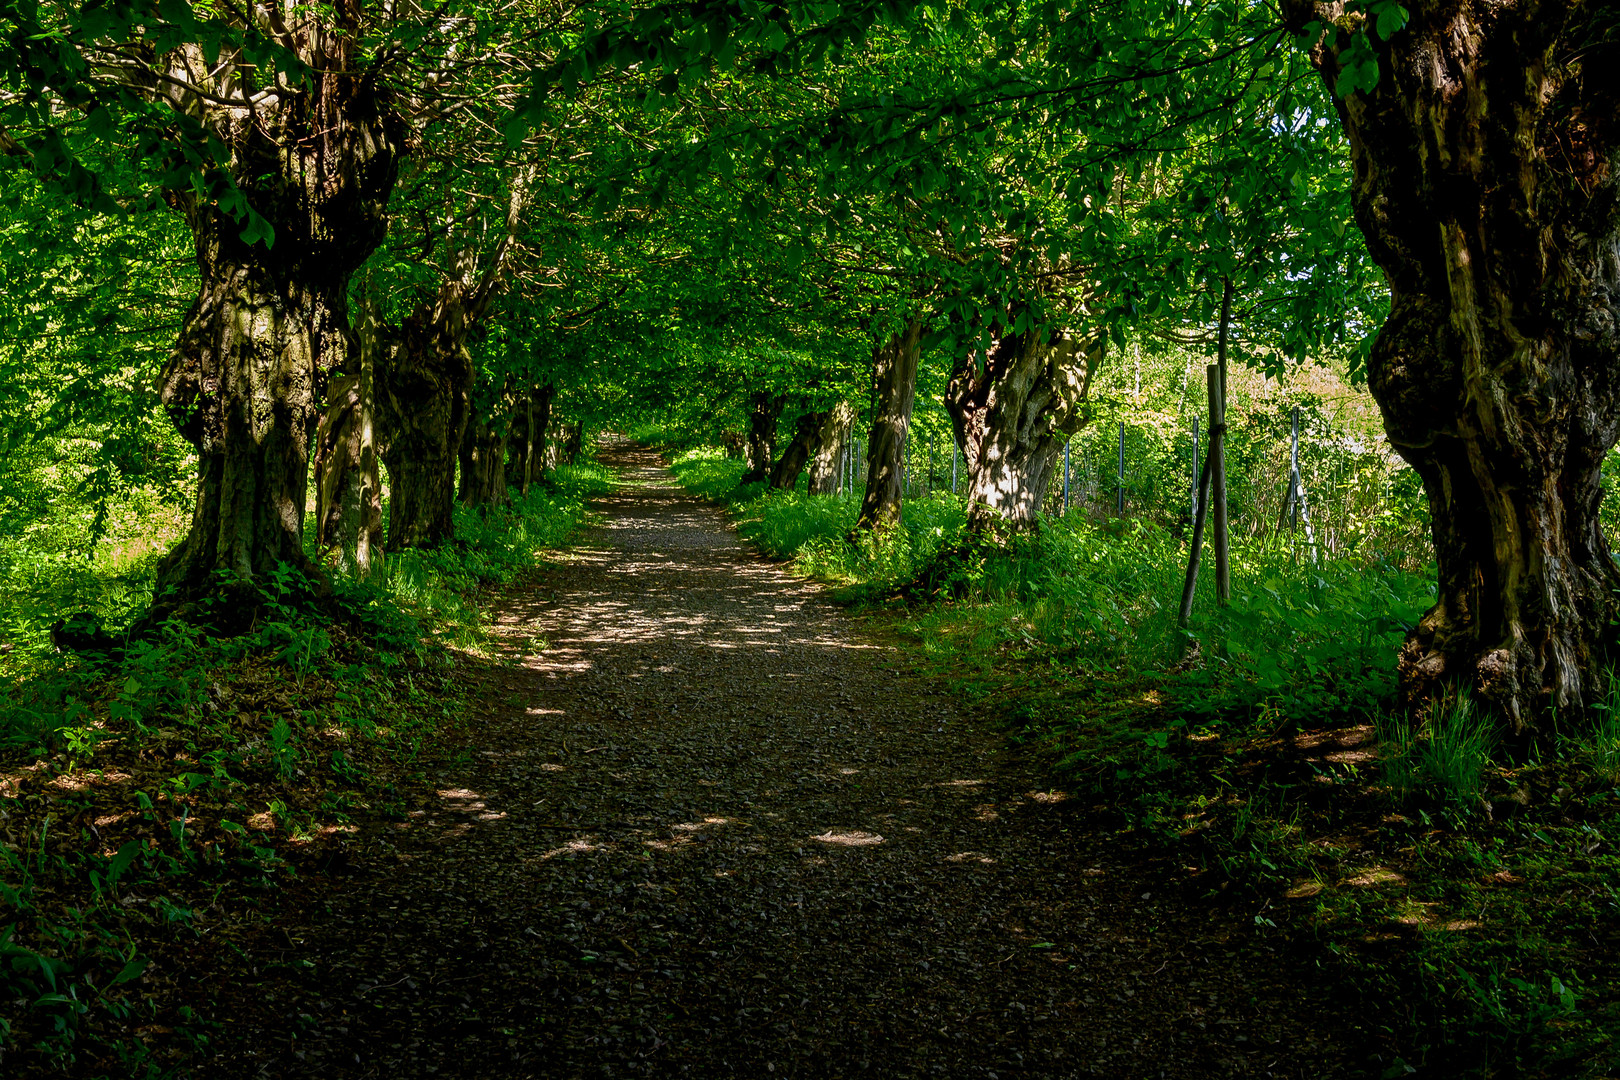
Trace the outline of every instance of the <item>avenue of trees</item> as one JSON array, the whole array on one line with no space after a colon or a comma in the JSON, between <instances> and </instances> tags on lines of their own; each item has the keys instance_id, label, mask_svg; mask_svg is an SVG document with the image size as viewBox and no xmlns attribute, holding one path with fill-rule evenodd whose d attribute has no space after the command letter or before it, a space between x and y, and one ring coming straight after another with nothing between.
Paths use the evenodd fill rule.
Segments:
<instances>
[{"instance_id":1,"label":"avenue of trees","mask_svg":"<svg viewBox=\"0 0 1620 1080\"><path fill-rule=\"evenodd\" d=\"M0 413L9 446L75 423L98 431L86 489L101 503L138 482L184 498L192 523L159 567L153 614L213 622L281 568L367 576L389 552L453 540L453 506L499 503L578 450L585 431L655 413L746 459L750 477L782 487L836 488L856 445L865 453L860 530L895 523L921 368L938 370L973 531L988 544L1034 527L1066 443L1096 416L1095 375L1134 345L1168 344L1271 372L1322 362L1371 387L1392 445L1422 479L1432 519L1439 597L1394 658L1409 702L1464 685L1523 732L1592 702L1620 582L1599 518L1602 461L1620 436L1620 202L1612 161L1620 135L1620 13L1581 0L1140 3L703 3L563 5L548 1L210 5L52 2L9 7L0 52L7 335ZM5 514L25 523L49 493L14 480Z\"/></svg>"}]
</instances>

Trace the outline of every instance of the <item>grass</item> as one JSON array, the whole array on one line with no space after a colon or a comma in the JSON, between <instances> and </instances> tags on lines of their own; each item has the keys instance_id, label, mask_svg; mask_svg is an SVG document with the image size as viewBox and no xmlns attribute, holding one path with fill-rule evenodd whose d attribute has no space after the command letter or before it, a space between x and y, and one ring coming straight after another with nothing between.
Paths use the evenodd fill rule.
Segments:
<instances>
[{"instance_id":1,"label":"grass","mask_svg":"<svg viewBox=\"0 0 1620 1080\"><path fill-rule=\"evenodd\" d=\"M607 470L588 465L563 469L507 508L457 512L458 540L439 549L391 555L380 582L337 581L330 600L311 606L307 584L291 569L265 586L261 619L246 636L216 640L178 622L106 654L60 655L49 648L48 623L63 611L86 610L115 632L139 613L151 586L151 556L128 563L77 563L12 547L0 583L9 652L0 657L0 835L0 1051L9 1070L116 1076L171 1076L207 1044L211 1025L154 987L172 986L200 941L221 950L268 924L281 886L302 869L317 868L360 816L405 820L445 732L463 712L463 669L500 662L486 655L481 600L490 590L522 576L585 519L584 497L609 485ZM172 1031L164 1038L136 1037L136 1031Z\"/></svg>"},{"instance_id":2,"label":"grass","mask_svg":"<svg viewBox=\"0 0 1620 1080\"><path fill-rule=\"evenodd\" d=\"M1384 776L1394 798L1405 803L1423 794L1463 809L1476 807L1482 795L1489 758L1497 740L1495 722L1475 706L1465 691L1450 700L1438 703L1420 724L1399 713L1381 713L1377 727L1383 754Z\"/></svg>"},{"instance_id":3,"label":"grass","mask_svg":"<svg viewBox=\"0 0 1620 1080\"><path fill-rule=\"evenodd\" d=\"M1406 630L1433 600L1432 575L1358 561L1302 561L1280 546L1253 543L1233 551L1233 602L1216 605L1206 567L1188 631L1175 625L1186 554L1181 538L1149 521L1046 520L1035 534L995 548L965 542L960 506L948 497L907 501L904 527L880 538L849 539L856 501L736 486L741 464L704 449L678 455L674 472L691 491L729 505L742 535L764 551L836 586L848 601L884 611L919 665L979 700L1018 741L1045 751L1074 794L1089 796L1103 827L1129 839L1193 904L1236 906L1264 944L1286 943L1294 963L1321 970L1359 1000L1382 1058L1373 1074L1459 1077L1610 1076L1620 1067L1620 785L1620 683L1586 725L1515 761L1503 752L1492 718L1463 695L1412 721L1393 711L1394 656Z\"/></svg>"}]
</instances>

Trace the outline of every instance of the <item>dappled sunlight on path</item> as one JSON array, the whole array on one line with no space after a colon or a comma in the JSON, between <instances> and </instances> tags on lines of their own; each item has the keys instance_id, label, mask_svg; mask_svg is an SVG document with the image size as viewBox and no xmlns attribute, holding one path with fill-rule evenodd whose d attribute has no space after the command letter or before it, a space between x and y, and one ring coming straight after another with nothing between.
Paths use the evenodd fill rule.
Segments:
<instances>
[{"instance_id":1,"label":"dappled sunlight on path","mask_svg":"<svg viewBox=\"0 0 1620 1080\"><path fill-rule=\"evenodd\" d=\"M357 856L357 879L308 932L315 962L297 1035L234 1054L241 1074L528 1077L914 1077L1331 1076L1341 1073L1343 1031L1278 965L1239 957L1226 929L1156 891L1088 831L1081 807L948 695L896 670L897 657L812 585L743 550L718 511L679 492L651 452L619 447L605 455L626 482L596 506L603 517L538 585L499 607L499 630L522 658L493 689L464 768L437 780L438 799Z\"/></svg>"}]
</instances>

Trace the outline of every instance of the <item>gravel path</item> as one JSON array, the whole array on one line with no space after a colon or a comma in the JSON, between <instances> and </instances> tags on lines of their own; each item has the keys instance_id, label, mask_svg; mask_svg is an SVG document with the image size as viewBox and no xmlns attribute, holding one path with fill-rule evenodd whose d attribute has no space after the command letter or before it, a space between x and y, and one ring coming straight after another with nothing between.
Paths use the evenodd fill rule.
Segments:
<instances>
[{"instance_id":1,"label":"gravel path","mask_svg":"<svg viewBox=\"0 0 1620 1080\"><path fill-rule=\"evenodd\" d=\"M719 512L681 493L651 452L620 447L605 455L627 482L598 506L605 516L537 590L509 599L499 619L512 642L544 638L504 679L466 765L429 810L354 855L354 877L286 937L308 972L270 996L282 1024L245 1017L222 1038L220 1065L233 1075L545 1077L1326 1077L1359 1073L1343 1063L1360 1036L1253 941L1112 854L1108 837L1090 834L1085 813L960 703L896 669L897 657L811 585L743 550Z\"/></svg>"}]
</instances>

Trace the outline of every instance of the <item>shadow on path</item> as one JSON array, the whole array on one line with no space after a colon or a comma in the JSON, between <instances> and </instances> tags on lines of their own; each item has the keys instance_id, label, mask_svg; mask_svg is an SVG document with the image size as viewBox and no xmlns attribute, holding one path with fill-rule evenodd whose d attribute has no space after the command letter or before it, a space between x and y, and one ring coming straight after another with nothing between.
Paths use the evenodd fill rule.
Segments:
<instances>
[{"instance_id":1,"label":"shadow on path","mask_svg":"<svg viewBox=\"0 0 1620 1080\"><path fill-rule=\"evenodd\" d=\"M1345 1062L1360 1041L1352 1023L1252 940L1232 936L1229 915L1204 919L1119 859L1039 766L1006 753L1004 740L939 690L894 671L896 658L811 585L744 551L718 511L680 492L651 451L620 447L605 453L624 484L596 507L605 516L535 589L510 598L498 612L502 634L535 650L504 675L467 764L438 791L439 805L369 842L344 884L287 939L312 966L267 994L263 1016L238 1018L221 1041L220 1075L422 1077L1327 1077L1359 1073Z\"/></svg>"}]
</instances>

